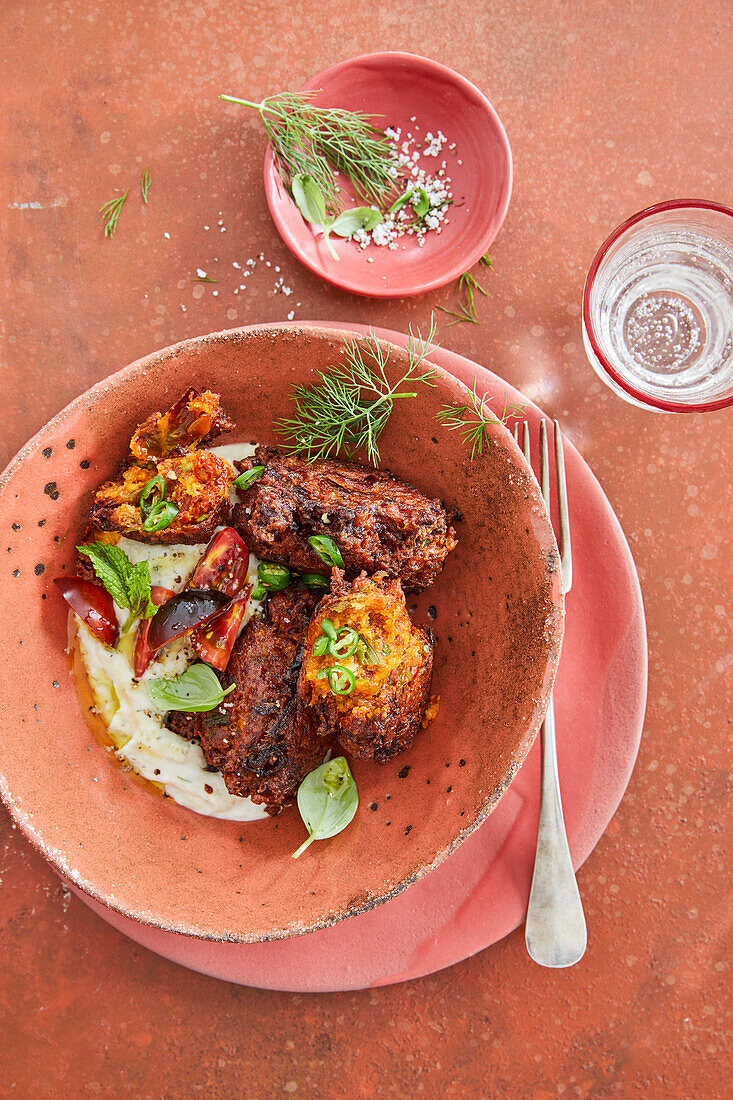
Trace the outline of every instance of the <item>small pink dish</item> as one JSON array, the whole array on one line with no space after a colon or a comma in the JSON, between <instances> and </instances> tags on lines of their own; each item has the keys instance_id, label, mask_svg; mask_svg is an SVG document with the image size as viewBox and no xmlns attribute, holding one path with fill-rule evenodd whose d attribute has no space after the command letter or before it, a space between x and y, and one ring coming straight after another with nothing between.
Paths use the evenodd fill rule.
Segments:
<instances>
[{"instance_id":1,"label":"small pink dish","mask_svg":"<svg viewBox=\"0 0 733 1100\"><path fill-rule=\"evenodd\" d=\"M333 244L340 258L335 262L321 236L315 236L283 186L270 147L265 156L264 179L267 202L276 226L286 245L305 267L328 283L355 294L380 298L396 298L425 293L455 280L477 262L497 236L507 211L512 187L512 161L510 145L500 118L484 94L464 77L437 62L408 53L394 52L365 55L342 62L311 79L302 90L319 93L316 103L370 114L379 128L394 127L423 138L442 130L448 140L439 158L421 158L420 164L429 170L439 168L444 158L452 184L453 204L441 232L428 232L421 248L413 235L400 238L397 249L372 245L362 250L354 241L335 238Z\"/></svg>"}]
</instances>

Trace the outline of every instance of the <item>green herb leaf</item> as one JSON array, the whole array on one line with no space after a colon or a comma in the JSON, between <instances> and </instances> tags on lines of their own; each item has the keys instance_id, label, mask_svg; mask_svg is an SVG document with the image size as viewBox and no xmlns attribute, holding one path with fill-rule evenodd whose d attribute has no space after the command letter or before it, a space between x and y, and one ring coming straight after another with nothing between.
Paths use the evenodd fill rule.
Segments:
<instances>
[{"instance_id":1,"label":"green herb leaf","mask_svg":"<svg viewBox=\"0 0 733 1100\"><path fill-rule=\"evenodd\" d=\"M141 181L141 192L144 203L148 205L148 198L151 182L150 170L147 166L146 168Z\"/></svg>"},{"instance_id":2,"label":"green herb leaf","mask_svg":"<svg viewBox=\"0 0 733 1100\"><path fill-rule=\"evenodd\" d=\"M234 684L223 690L215 672L208 664L198 663L192 665L180 675L174 678L148 681L147 688L152 701L161 709L191 712L207 712L219 707L224 699L234 688Z\"/></svg>"},{"instance_id":3,"label":"green herb leaf","mask_svg":"<svg viewBox=\"0 0 733 1100\"><path fill-rule=\"evenodd\" d=\"M354 778L345 757L338 757L315 769L307 775L298 788L297 801L301 817L309 833L307 840L293 853L293 858L298 858L313 841L326 839L338 834L352 821L358 807L358 792Z\"/></svg>"},{"instance_id":4,"label":"green herb leaf","mask_svg":"<svg viewBox=\"0 0 733 1100\"><path fill-rule=\"evenodd\" d=\"M418 218L422 219L428 212L430 208L430 200L428 194L423 188L418 188L417 193L418 198L417 202L413 202L413 208Z\"/></svg>"},{"instance_id":5,"label":"green herb leaf","mask_svg":"<svg viewBox=\"0 0 733 1100\"><path fill-rule=\"evenodd\" d=\"M408 368L394 380L388 377L389 351L370 333L346 342L340 363L318 372L321 381L311 386L298 385L294 386L295 416L277 421L276 428L289 442L291 453L304 453L309 461L337 455L343 450L348 458L363 449L372 465L378 466L380 457L378 443L397 399L417 396L416 392L402 390L403 386L419 382L433 386L433 370L423 366L435 336L435 320L431 318L430 330L425 338L411 329L407 348Z\"/></svg>"},{"instance_id":6,"label":"green herb leaf","mask_svg":"<svg viewBox=\"0 0 733 1100\"><path fill-rule=\"evenodd\" d=\"M99 542L76 547L78 551L90 559L96 575L120 608L129 609L131 614L122 630L124 634L138 617L144 619L151 617L158 610L150 598L151 584L148 563L144 561L133 564L119 547L109 544Z\"/></svg>"},{"instance_id":7,"label":"green herb leaf","mask_svg":"<svg viewBox=\"0 0 733 1100\"><path fill-rule=\"evenodd\" d=\"M225 101L240 104L259 113L284 183L290 187L298 174L313 177L325 199L327 211L336 213L339 207L339 188L334 169L347 177L358 200L381 205L393 189L397 168L396 155L384 133L375 128L371 116L336 108L319 107L313 101L317 93L284 93L268 97L259 103L225 95L221 96Z\"/></svg>"},{"instance_id":8,"label":"green herb leaf","mask_svg":"<svg viewBox=\"0 0 733 1100\"><path fill-rule=\"evenodd\" d=\"M461 430L463 442L471 445L471 461L477 455L482 455L484 446L489 441L488 426L494 424L506 424L511 417L518 418L524 413L526 406L518 403L508 403L508 393L504 390L504 408L500 417L491 414L488 405L488 393L479 398L477 391L477 381L475 377L473 387L469 393L470 399L468 405L445 405L436 415L436 419L450 430Z\"/></svg>"},{"instance_id":9,"label":"green herb leaf","mask_svg":"<svg viewBox=\"0 0 733 1100\"><path fill-rule=\"evenodd\" d=\"M122 195L110 200L101 207L98 212L101 214L105 222L104 235L106 238L110 238L115 234L120 213L129 193L129 187Z\"/></svg>"},{"instance_id":10,"label":"green herb leaf","mask_svg":"<svg viewBox=\"0 0 733 1100\"><path fill-rule=\"evenodd\" d=\"M326 207L324 197L319 187L310 176L303 174L293 176L292 185L293 198L303 218L310 223L323 227L327 219Z\"/></svg>"},{"instance_id":11,"label":"green herb leaf","mask_svg":"<svg viewBox=\"0 0 733 1100\"><path fill-rule=\"evenodd\" d=\"M369 231L382 222L382 216L380 212L371 207L363 206L344 211L335 218L329 227L331 231L341 237L351 237L357 230L362 229Z\"/></svg>"},{"instance_id":12,"label":"green herb leaf","mask_svg":"<svg viewBox=\"0 0 733 1100\"><path fill-rule=\"evenodd\" d=\"M397 212L405 206L411 197L413 189L411 185L406 188L406 189L393 203L389 208L388 212L391 214Z\"/></svg>"}]
</instances>

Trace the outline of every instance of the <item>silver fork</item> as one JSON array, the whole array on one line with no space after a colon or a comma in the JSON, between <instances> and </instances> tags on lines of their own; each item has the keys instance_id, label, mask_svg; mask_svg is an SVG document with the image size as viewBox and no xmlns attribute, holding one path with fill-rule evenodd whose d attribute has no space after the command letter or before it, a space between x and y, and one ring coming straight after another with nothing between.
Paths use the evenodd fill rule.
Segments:
<instances>
[{"instance_id":1,"label":"silver fork","mask_svg":"<svg viewBox=\"0 0 733 1100\"><path fill-rule=\"evenodd\" d=\"M542 758L540 814L534 870L525 926L525 940L528 953L535 962L546 967L561 968L573 965L581 959L586 949L587 933L582 904L572 864L563 817L557 764L554 707L552 696L541 730ZM559 541L564 592L569 592L572 584L572 560L563 446L559 424L554 420L554 444L560 535ZM547 421L541 420L540 427L539 481L546 507L550 511L549 465ZM522 436L522 447L526 460L531 464L529 424L524 421ZM519 424L514 426L514 438L519 443Z\"/></svg>"}]
</instances>

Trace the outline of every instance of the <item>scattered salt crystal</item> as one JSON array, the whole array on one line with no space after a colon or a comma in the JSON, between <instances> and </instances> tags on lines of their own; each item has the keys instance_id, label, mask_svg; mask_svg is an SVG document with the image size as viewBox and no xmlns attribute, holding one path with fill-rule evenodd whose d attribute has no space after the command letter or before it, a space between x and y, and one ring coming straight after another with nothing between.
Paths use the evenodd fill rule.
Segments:
<instances>
[{"instance_id":1,"label":"scattered salt crystal","mask_svg":"<svg viewBox=\"0 0 733 1100\"><path fill-rule=\"evenodd\" d=\"M241 270L241 266L239 263L235 262L233 262L232 265L235 269L240 270Z\"/></svg>"},{"instance_id":2,"label":"scattered salt crystal","mask_svg":"<svg viewBox=\"0 0 733 1100\"><path fill-rule=\"evenodd\" d=\"M165 231L163 235L165 239L170 239L170 233L166 232Z\"/></svg>"},{"instance_id":3,"label":"scattered salt crystal","mask_svg":"<svg viewBox=\"0 0 733 1100\"><path fill-rule=\"evenodd\" d=\"M197 276L202 279L203 279L207 277L207 272L200 268L197 268Z\"/></svg>"},{"instance_id":4,"label":"scattered salt crystal","mask_svg":"<svg viewBox=\"0 0 733 1100\"><path fill-rule=\"evenodd\" d=\"M212 291L213 296L218 296L218 290L213 290L215 291Z\"/></svg>"},{"instance_id":5,"label":"scattered salt crystal","mask_svg":"<svg viewBox=\"0 0 733 1100\"><path fill-rule=\"evenodd\" d=\"M291 310L287 315L287 319L291 320L294 318L295 314L293 310Z\"/></svg>"}]
</instances>

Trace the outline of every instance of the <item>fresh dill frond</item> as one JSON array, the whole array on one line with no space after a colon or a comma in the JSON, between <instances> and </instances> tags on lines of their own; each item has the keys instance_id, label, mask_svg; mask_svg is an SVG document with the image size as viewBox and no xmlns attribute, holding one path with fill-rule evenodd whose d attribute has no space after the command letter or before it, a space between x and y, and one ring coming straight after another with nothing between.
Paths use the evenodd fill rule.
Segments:
<instances>
[{"instance_id":1,"label":"fresh dill frond","mask_svg":"<svg viewBox=\"0 0 733 1100\"><path fill-rule=\"evenodd\" d=\"M458 279L458 290L464 294L464 300L459 302L455 310L440 306L436 308L455 319L449 323L448 327L460 323L480 324L477 311L475 296L477 292L484 296L488 296L488 292L470 272L466 272ZM479 259L479 265L485 266L492 270L492 261L486 253Z\"/></svg>"},{"instance_id":2,"label":"fresh dill frond","mask_svg":"<svg viewBox=\"0 0 733 1100\"><path fill-rule=\"evenodd\" d=\"M397 174L395 155L384 133L374 126L369 115L315 105L312 93L282 93L268 97L258 103L222 94L222 100L251 108L259 113L284 183L289 189L295 176L307 176L313 179L323 193L329 212L337 212L339 208L339 190L334 170L348 177L358 200L380 204L392 192Z\"/></svg>"},{"instance_id":3,"label":"fresh dill frond","mask_svg":"<svg viewBox=\"0 0 733 1100\"><path fill-rule=\"evenodd\" d=\"M204 283L217 283L217 280L207 275L203 276L198 276L198 275L191 278L191 282Z\"/></svg>"},{"instance_id":4,"label":"fresh dill frond","mask_svg":"<svg viewBox=\"0 0 733 1100\"><path fill-rule=\"evenodd\" d=\"M105 238L110 238L115 234L120 213L129 193L129 186L124 194L108 201L98 211L102 216L105 222L104 233Z\"/></svg>"},{"instance_id":5,"label":"fresh dill frond","mask_svg":"<svg viewBox=\"0 0 733 1100\"><path fill-rule=\"evenodd\" d=\"M146 168L141 181L141 192L144 203L148 205L148 198L151 182L150 170L147 166Z\"/></svg>"},{"instance_id":6,"label":"fresh dill frond","mask_svg":"<svg viewBox=\"0 0 733 1100\"><path fill-rule=\"evenodd\" d=\"M526 405L517 403L508 403L508 393L504 390L504 406L501 417L497 417L488 409L488 393L479 398L477 391L477 380L475 376L473 386L470 392L470 402L466 405L451 404L445 406L435 415L439 422L450 430L461 430L463 442L471 445L471 461L477 455L483 455L484 443L488 444L488 426L500 423L506 425L507 419L520 417L524 412Z\"/></svg>"},{"instance_id":7,"label":"fresh dill frond","mask_svg":"<svg viewBox=\"0 0 733 1100\"><path fill-rule=\"evenodd\" d=\"M435 335L435 322L431 317L430 329L426 338L411 329L407 346L408 367L396 381L391 381L387 374L389 352L370 331L347 342L344 347L342 361L318 373L321 381L311 386L294 385L295 416L278 420L275 428L286 440L290 453L302 453L309 462L343 454L349 458L362 450L375 468L380 462L379 441L397 399L417 396L417 392L402 387L417 382L432 386L434 371L423 367Z\"/></svg>"}]
</instances>

